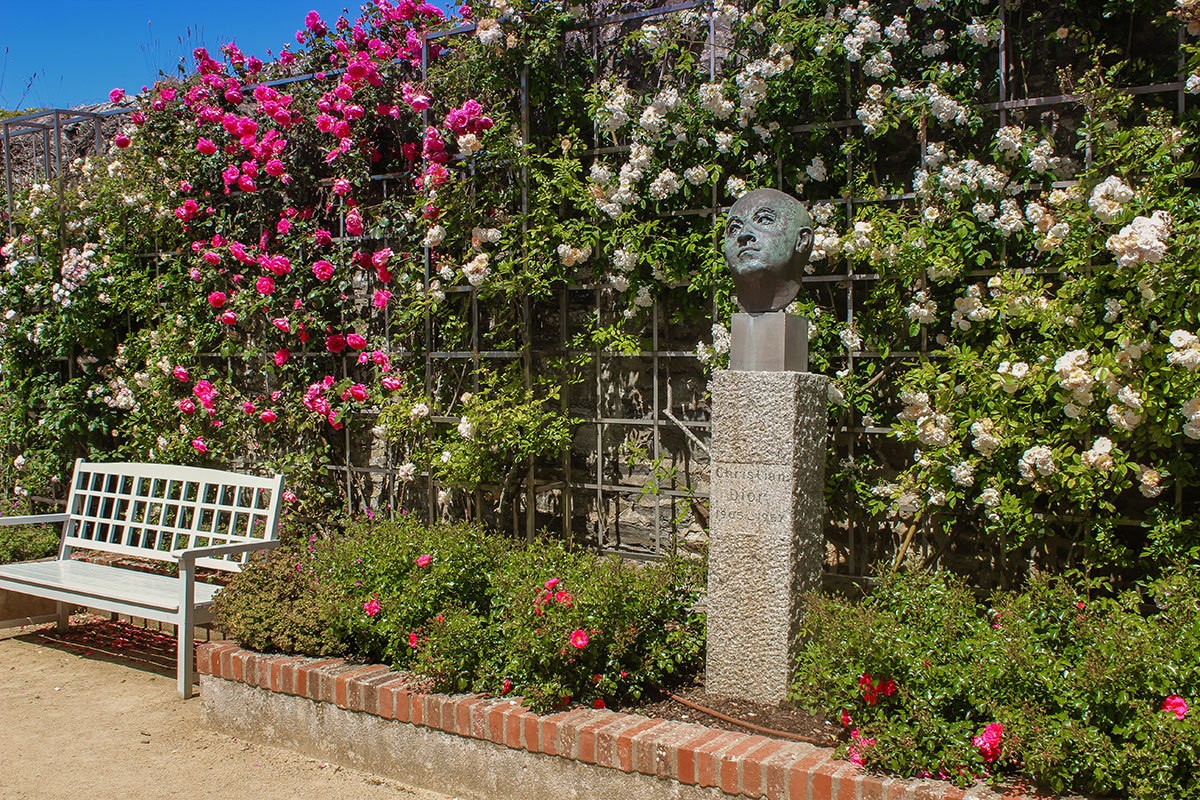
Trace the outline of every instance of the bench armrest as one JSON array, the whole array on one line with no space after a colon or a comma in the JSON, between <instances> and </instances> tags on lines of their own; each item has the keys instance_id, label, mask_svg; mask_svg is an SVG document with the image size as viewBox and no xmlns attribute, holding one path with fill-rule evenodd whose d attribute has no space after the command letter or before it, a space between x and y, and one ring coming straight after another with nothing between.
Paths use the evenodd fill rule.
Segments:
<instances>
[{"instance_id":1,"label":"bench armrest","mask_svg":"<svg viewBox=\"0 0 1200 800\"><path fill-rule=\"evenodd\" d=\"M282 543L277 538L259 541L191 548L171 552L172 557L185 564L192 564L199 558L213 557L251 551L274 548Z\"/></svg>"},{"instance_id":2,"label":"bench armrest","mask_svg":"<svg viewBox=\"0 0 1200 800\"><path fill-rule=\"evenodd\" d=\"M65 522L70 516L66 513L55 513L51 514L0 517L0 526L32 525Z\"/></svg>"}]
</instances>

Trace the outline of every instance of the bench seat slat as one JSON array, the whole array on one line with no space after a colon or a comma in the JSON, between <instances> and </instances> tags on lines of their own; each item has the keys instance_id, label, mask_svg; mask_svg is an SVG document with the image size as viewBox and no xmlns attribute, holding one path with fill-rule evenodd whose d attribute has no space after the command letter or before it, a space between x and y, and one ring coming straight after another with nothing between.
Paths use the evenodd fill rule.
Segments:
<instances>
[{"instance_id":1,"label":"bench seat slat","mask_svg":"<svg viewBox=\"0 0 1200 800\"><path fill-rule=\"evenodd\" d=\"M0 581L9 581L26 586L61 590L80 596L80 605L88 605L88 597L98 602L107 599L147 608L154 608L174 614L179 612L180 586L178 577L143 572L131 569L102 565L81 561L51 560L0 565ZM195 603L197 607L209 606L221 586L199 582L195 582Z\"/></svg>"}]
</instances>

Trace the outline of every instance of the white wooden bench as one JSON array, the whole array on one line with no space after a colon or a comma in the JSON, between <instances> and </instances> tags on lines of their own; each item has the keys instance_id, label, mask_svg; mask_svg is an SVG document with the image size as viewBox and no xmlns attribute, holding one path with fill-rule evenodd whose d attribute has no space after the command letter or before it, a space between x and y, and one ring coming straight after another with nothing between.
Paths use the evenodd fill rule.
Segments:
<instances>
[{"instance_id":1,"label":"white wooden bench","mask_svg":"<svg viewBox=\"0 0 1200 800\"><path fill-rule=\"evenodd\" d=\"M238 572L251 551L277 546L276 530L283 491L283 475L263 478L213 469L143 463L92 463L76 460L65 513L1 518L0 525L63 522L63 531L57 559L0 565L0 589L57 600L59 630L66 629L73 604L175 625L178 639L177 676L179 695L185 699L191 696L194 670L194 627L211 621L210 605L221 586L195 580L197 567ZM178 577L73 559L75 551L96 551L178 564Z\"/></svg>"}]
</instances>

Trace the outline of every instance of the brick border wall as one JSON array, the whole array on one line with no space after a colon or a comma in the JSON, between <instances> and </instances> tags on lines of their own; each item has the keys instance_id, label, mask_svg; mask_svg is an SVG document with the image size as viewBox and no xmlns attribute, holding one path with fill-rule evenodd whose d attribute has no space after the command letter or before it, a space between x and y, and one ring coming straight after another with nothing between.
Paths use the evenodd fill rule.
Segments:
<instances>
[{"instance_id":1,"label":"brick border wall","mask_svg":"<svg viewBox=\"0 0 1200 800\"><path fill-rule=\"evenodd\" d=\"M197 649L197 670L202 674L275 692L507 747L704 787L714 787L729 795L774 800L998 800L1032 800L1036 796L1018 792L996 793L982 784L964 791L946 782L893 779L871 774L850 763L832 758L833 749L752 734L713 729L698 724L649 718L599 709L576 709L545 715L534 714L514 699L474 695L423 694L408 690L405 676L382 665L361 665L335 658L321 659L263 654L223 641L200 644Z\"/></svg>"}]
</instances>

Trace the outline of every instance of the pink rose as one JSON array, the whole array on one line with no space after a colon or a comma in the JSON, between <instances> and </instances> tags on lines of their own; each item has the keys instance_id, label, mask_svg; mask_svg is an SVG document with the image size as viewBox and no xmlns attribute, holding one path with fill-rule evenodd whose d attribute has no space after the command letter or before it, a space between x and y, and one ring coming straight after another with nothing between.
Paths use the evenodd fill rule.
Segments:
<instances>
[{"instance_id":1,"label":"pink rose","mask_svg":"<svg viewBox=\"0 0 1200 800\"><path fill-rule=\"evenodd\" d=\"M322 281L329 281L333 276L334 272L334 268L332 264L325 260L320 260L312 265L312 271L317 278Z\"/></svg>"},{"instance_id":2,"label":"pink rose","mask_svg":"<svg viewBox=\"0 0 1200 800\"><path fill-rule=\"evenodd\" d=\"M221 314L219 318L220 322L226 325L231 326L237 324L237 316L234 312L227 310Z\"/></svg>"},{"instance_id":3,"label":"pink rose","mask_svg":"<svg viewBox=\"0 0 1200 800\"><path fill-rule=\"evenodd\" d=\"M120 102L126 97L124 88L115 88L110 91L109 96L110 101L115 104Z\"/></svg>"},{"instance_id":4,"label":"pink rose","mask_svg":"<svg viewBox=\"0 0 1200 800\"><path fill-rule=\"evenodd\" d=\"M204 155L211 155L217 152L217 147L215 143L206 138L200 137L197 141L195 147L198 152Z\"/></svg>"},{"instance_id":5,"label":"pink rose","mask_svg":"<svg viewBox=\"0 0 1200 800\"><path fill-rule=\"evenodd\" d=\"M376 616L382 609L377 597L373 597L366 601L363 605L364 612L370 617Z\"/></svg>"},{"instance_id":6,"label":"pink rose","mask_svg":"<svg viewBox=\"0 0 1200 800\"><path fill-rule=\"evenodd\" d=\"M276 413L268 408L260 414L260 419L262 422L270 424L276 421L277 417Z\"/></svg>"},{"instance_id":7,"label":"pink rose","mask_svg":"<svg viewBox=\"0 0 1200 800\"><path fill-rule=\"evenodd\" d=\"M128 148L131 143L131 139L127 136L123 134L118 134L114 139L114 143L118 149L123 149Z\"/></svg>"},{"instance_id":8,"label":"pink rose","mask_svg":"<svg viewBox=\"0 0 1200 800\"><path fill-rule=\"evenodd\" d=\"M408 636L408 643L410 647L416 649L418 642L418 635L414 632L410 632Z\"/></svg>"},{"instance_id":9,"label":"pink rose","mask_svg":"<svg viewBox=\"0 0 1200 800\"><path fill-rule=\"evenodd\" d=\"M245 414L252 414L256 412L256 408L253 402L249 401L245 401L242 407Z\"/></svg>"},{"instance_id":10,"label":"pink rose","mask_svg":"<svg viewBox=\"0 0 1200 800\"><path fill-rule=\"evenodd\" d=\"M279 330L285 333L290 332L290 322L285 318L276 318L272 320L272 324Z\"/></svg>"},{"instance_id":11,"label":"pink rose","mask_svg":"<svg viewBox=\"0 0 1200 800\"><path fill-rule=\"evenodd\" d=\"M290 352L285 348L280 348L274 355L274 362L277 367L281 367L289 361L290 357Z\"/></svg>"},{"instance_id":12,"label":"pink rose","mask_svg":"<svg viewBox=\"0 0 1200 800\"><path fill-rule=\"evenodd\" d=\"M335 353L339 353L345 350L347 342L346 337L341 334L334 334L326 337L326 345L328 352Z\"/></svg>"},{"instance_id":13,"label":"pink rose","mask_svg":"<svg viewBox=\"0 0 1200 800\"><path fill-rule=\"evenodd\" d=\"M368 398L368 393L366 388L363 384L357 383L354 384L347 390L352 398L357 401L362 402Z\"/></svg>"},{"instance_id":14,"label":"pink rose","mask_svg":"<svg viewBox=\"0 0 1200 800\"><path fill-rule=\"evenodd\" d=\"M353 349L358 350L364 350L368 345L367 340L362 335L355 333L351 333L346 336L346 344Z\"/></svg>"},{"instance_id":15,"label":"pink rose","mask_svg":"<svg viewBox=\"0 0 1200 800\"><path fill-rule=\"evenodd\" d=\"M1162 703L1161 710L1172 712L1180 720L1184 719L1189 710L1188 703L1181 697L1177 695L1170 695Z\"/></svg>"},{"instance_id":16,"label":"pink rose","mask_svg":"<svg viewBox=\"0 0 1200 800\"><path fill-rule=\"evenodd\" d=\"M209 294L207 298L207 301L212 308L219 309L223 307L227 300L227 296L224 292L216 291Z\"/></svg>"},{"instance_id":17,"label":"pink rose","mask_svg":"<svg viewBox=\"0 0 1200 800\"><path fill-rule=\"evenodd\" d=\"M587 632L581 629L578 629L571 633L569 640L570 645L576 649L583 649L588 645L590 640Z\"/></svg>"},{"instance_id":18,"label":"pink rose","mask_svg":"<svg viewBox=\"0 0 1200 800\"><path fill-rule=\"evenodd\" d=\"M388 376L382 379L382 384L383 388L389 391L395 391L401 388L403 384L402 379L396 376Z\"/></svg>"},{"instance_id":19,"label":"pink rose","mask_svg":"<svg viewBox=\"0 0 1200 800\"><path fill-rule=\"evenodd\" d=\"M978 750L983 757L986 763L990 764L997 760L1001 753L1001 743L1003 732L1003 726L999 723L989 723L980 734L972 738L972 743Z\"/></svg>"},{"instance_id":20,"label":"pink rose","mask_svg":"<svg viewBox=\"0 0 1200 800\"><path fill-rule=\"evenodd\" d=\"M182 382L187 382L191 379L188 371L185 367L178 365L174 367L172 373L173 377Z\"/></svg>"},{"instance_id":21,"label":"pink rose","mask_svg":"<svg viewBox=\"0 0 1200 800\"><path fill-rule=\"evenodd\" d=\"M548 580L544 583L544 588L548 591L553 591L560 582L559 578L555 577Z\"/></svg>"},{"instance_id":22,"label":"pink rose","mask_svg":"<svg viewBox=\"0 0 1200 800\"><path fill-rule=\"evenodd\" d=\"M195 412L196 407L194 402L188 398L183 398L178 401L177 405L180 411L185 414L191 414Z\"/></svg>"},{"instance_id":23,"label":"pink rose","mask_svg":"<svg viewBox=\"0 0 1200 800\"><path fill-rule=\"evenodd\" d=\"M204 454L208 452L208 448L203 438L197 438L192 440L191 445L197 452Z\"/></svg>"},{"instance_id":24,"label":"pink rose","mask_svg":"<svg viewBox=\"0 0 1200 800\"><path fill-rule=\"evenodd\" d=\"M425 568L429 566L432 559L431 554L425 553L416 558L415 562L418 567Z\"/></svg>"},{"instance_id":25,"label":"pink rose","mask_svg":"<svg viewBox=\"0 0 1200 800\"><path fill-rule=\"evenodd\" d=\"M274 291L275 287L274 280L269 276L262 276L257 279L255 286L257 292L263 295L269 295Z\"/></svg>"}]
</instances>

